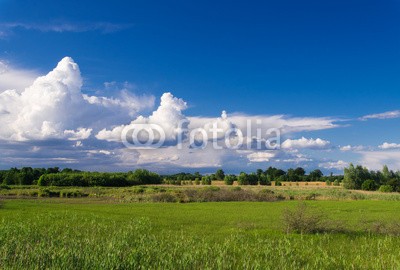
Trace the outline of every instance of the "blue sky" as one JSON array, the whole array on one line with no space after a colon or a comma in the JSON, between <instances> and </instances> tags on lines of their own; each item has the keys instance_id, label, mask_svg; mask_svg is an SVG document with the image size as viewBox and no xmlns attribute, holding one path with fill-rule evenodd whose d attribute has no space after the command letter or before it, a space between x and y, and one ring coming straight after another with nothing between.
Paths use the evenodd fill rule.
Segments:
<instances>
[{"instance_id":1,"label":"blue sky","mask_svg":"<svg viewBox=\"0 0 400 270\"><path fill-rule=\"evenodd\" d=\"M338 1L327 3L323 1L256 1L236 3L231 1L116 1L110 2L86 1L14 1L0 0L0 60L4 70L0 75L0 113L0 124L5 126L0 144L4 154L0 158L0 167L36 165L42 164L74 167L91 170L101 168L107 170L124 170L136 167L149 167L161 172L188 170L211 171L218 167L234 172L272 165L283 168L301 166L337 172L348 162L361 163L375 170L386 163L394 169L400 169L399 113L382 114L400 109L400 1ZM175 145L167 144L161 150L141 151L125 151L121 143L104 135L100 140L98 135L101 130L112 131L118 126L127 125L141 115L148 117L159 108L160 99L168 91L174 96L165 96L167 108L174 108L179 99L187 103L177 111L159 110L167 120L177 116L189 119L193 127L217 121L224 109L229 117L222 124L239 125L235 121L255 116L275 127L283 128L269 118L276 115L284 115L285 125L292 124L293 119L313 118L313 129L297 127L295 132L282 132L282 140L299 140L295 146L273 153L251 149L246 152L224 151L177 152ZM78 65L83 85L78 87L79 95L93 96L90 103L87 98L73 104L62 98L57 108L34 111L38 105L47 108L42 95L57 97L63 93L55 83L60 77L48 75L46 83L37 83L24 95L24 89L30 86L36 78L47 74L66 56L72 57L58 69L79 82L70 64ZM84 134L81 141L76 134L79 128L88 132ZM318 138L330 144L320 145L314 141ZM42 90L50 82L54 89ZM14 101L16 110L7 109ZM3 92L14 88L15 93ZM26 155L27 148L35 151ZM329 119L321 125L321 118ZM102 121L95 116L100 116L107 120ZM76 148L78 140L82 145Z\"/></svg>"}]
</instances>

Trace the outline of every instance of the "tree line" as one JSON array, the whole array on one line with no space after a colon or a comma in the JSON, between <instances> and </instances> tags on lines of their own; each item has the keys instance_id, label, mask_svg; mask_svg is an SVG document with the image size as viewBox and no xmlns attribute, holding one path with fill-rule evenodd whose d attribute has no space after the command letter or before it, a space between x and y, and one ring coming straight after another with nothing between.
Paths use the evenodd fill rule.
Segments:
<instances>
[{"instance_id":1,"label":"tree line","mask_svg":"<svg viewBox=\"0 0 400 270\"><path fill-rule=\"evenodd\" d=\"M377 170L378 171L368 170L367 168L360 165L355 166L350 163L349 167L344 169L343 187L349 189L363 190L370 191L378 190L384 192L400 192L400 171L395 172L391 170L385 165L381 171Z\"/></svg>"},{"instance_id":2,"label":"tree line","mask_svg":"<svg viewBox=\"0 0 400 270\"><path fill-rule=\"evenodd\" d=\"M0 182L4 185L28 185L51 186L114 186L116 187L151 184L163 184L180 185L184 184L211 185L213 181L224 181L226 185L232 185L236 182L240 185L270 185L274 182L278 186L285 182L303 182L322 181L329 184L340 185L347 189L370 190L368 191L379 190L385 192L395 191L400 192L400 171L395 172L390 170L385 165L381 171L369 170L363 166L350 164L349 167L344 169L344 175L335 175L331 174L326 176L318 169L312 171L307 174L304 168L300 167L284 170L273 167L269 167L265 170L259 169L251 173L242 172L238 175L232 174L226 174L221 168L212 174L203 175L198 172L192 173L182 173L166 175L162 175L143 169L127 172L115 172L111 173L93 172L86 172L69 168L60 169L59 167L46 168L37 168L25 167L20 169L16 168L0 171Z\"/></svg>"},{"instance_id":3,"label":"tree line","mask_svg":"<svg viewBox=\"0 0 400 270\"><path fill-rule=\"evenodd\" d=\"M67 168L61 170L57 167L45 169L43 168L37 168L25 167L21 169L16 168L0 171L0 182L4 185L28 185L51 186L111 186L115 187L139 185L150 184L162 184L162 179L159 174L142 169L123 173L119 172L108 173L94 172L85 172L78 170Z\"/></svg>"},{"instance_id":4,"label":"tree line","mask_svg":"<svg viewBox=\"0 0 400 270\"><path fill-rule=\"evenodd\" d=\"M270 167L265 170L259 169L255 172L251 173L242 172L238 175L230 174L226 174L221 168L212 174L203 175L198 172L192 173L181 173L166 175L162 175L142 169L128 172L105 173L97 172L86 172L69 168L60 169L59 167L43 168L37 168L25 167L20 169L14 168L0 171L0 182L4 185L28 185L51 186L128 186L146 184L166 184L179 185L184 184L211 185L213 181L224 181L227 185L231 185L235 182L241 185L271 185L272 181L278 186L281 182L290 181L294 182L305 181L341 181L344 176L324 176L322 172L317 169L307 174L303 168L299 167L285 171L281 169Z\"/></svg>"}]
</instances>

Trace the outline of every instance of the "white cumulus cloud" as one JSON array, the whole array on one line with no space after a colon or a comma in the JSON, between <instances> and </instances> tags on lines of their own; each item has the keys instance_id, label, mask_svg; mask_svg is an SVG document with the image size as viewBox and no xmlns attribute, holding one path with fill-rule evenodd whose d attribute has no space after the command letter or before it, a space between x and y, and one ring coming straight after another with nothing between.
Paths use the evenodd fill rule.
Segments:
<instances>
[{"instance_id":1,"label":"white cumulus cloud","mask_svg":"<svg viewBox=\"0 0 400 270\"><path fill-rule=\"evenodd\" d=\"M385 142L381 145L379 145L379 148L382 149L386 150L389 149L398 149L400 148L400 144L392 143Z\"/></svg>"},{"instance_id":2,"label":"white cumulus cloud","mask_svg":"<svg viewBox=\"0 0 400 270\"><path fill-rule=\"evenodd\" d=\"M253 152L255 153L248 154L247 157L250 162L266 162L270 161L270 159L274 158L276 155L276 153L272 152Z\"/></svg>"},{"instance_id":3,"label":"white cumulus cloud","mask_svg":"<svg viewBox=\"0 0 400 270\"><path fill-rule=\"evenodd\" d=\"M115 127L111 130L103 129L95 137L100 140L113 141L121 141L121 137L125 129L134 130L140 125L149 125L153 124L158 126L164 131L166 142L176 141L178 136L182 135L188 123L186 116L181 112L187 108L187 103L183 100L175 97L170 93L163 93L159 107L149 117L139 116L129 124Z\"/></svg>"},{"instance_id":4,"label":"white cumulus cloud","mask_svg":"<svg viewBox=\"0 0 400 270\"><path fill-rule=\"evenodd\" d=\"M6 140L17 141L56 139L83 140L89 137L94 127L99 124L105 124L109 121L120 121L136 113L144 108L152 106L152 96L148 100L144 97L140 98L123 91L118 98L109 98L84 95L81 91L82 79L78 65L69 57L64 57L53 70L46 75L35 79L32 85L21 91L17 89L11 89L0 92L0 139Z\"/></svg>"},{"instance_id":5,"label":"white cumulus cloud","mask_svg":"<svg viewBox=\"0 0 400 270\"><path fill-rule=\"evenodd\" d=\"M325 140L319 139L321 138L313 139L314 138L308 139L304 137L303 137L299 139L288 139L283 142L281 146L282 149L326 149L330 146L330 142Z\"/></svg>"},{"instance_id":6,"label":"white cumulus cloud","mask_svg":"<svg viewBox=\"0 0 400 270\"><path fill-rule=\"evenodd\" d=\"M15 90L18 92L20 92L33 83L38 76L37 72L29 70L19 69L13 67L8 64L4 61L0 61L0 93L6 90Z\"/></svg>"}]
</instances>

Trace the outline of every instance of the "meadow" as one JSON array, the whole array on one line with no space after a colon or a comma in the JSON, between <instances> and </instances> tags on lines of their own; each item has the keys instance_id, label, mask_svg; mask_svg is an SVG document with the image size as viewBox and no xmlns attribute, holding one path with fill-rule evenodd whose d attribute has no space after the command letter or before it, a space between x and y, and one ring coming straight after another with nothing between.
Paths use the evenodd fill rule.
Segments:
<instances>
[{"instance_id":1,"label":"meadow","mask_svg":"<svg viewBox=\"0 0 400 270\"><path fill-rule=\"evenodd\" d=\"M26 197L9 197L1 201L0 214L0 269L7 269L400 269L400 239L397 235L398 231L378 231L379 224L399 224L400 202L395 200L372 199L354 200L349 199L323 200L309 200L306 205L324 212L329 220L340 229L322 232L300 234L286 232L282 215L288 209L296 209L299 200L285 200L269 202L213 202L171 203L149 202L135 203L118 200L107 200L101 197L59 198L34 198Z\"/></svg>"}]
</instances>

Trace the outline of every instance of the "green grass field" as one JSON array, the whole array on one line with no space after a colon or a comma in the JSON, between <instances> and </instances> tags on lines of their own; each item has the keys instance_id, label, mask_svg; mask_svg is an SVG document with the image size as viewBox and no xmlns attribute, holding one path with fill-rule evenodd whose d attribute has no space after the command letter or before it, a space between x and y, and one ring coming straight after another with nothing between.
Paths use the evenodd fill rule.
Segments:
<instances>
[{"instance_id":1,"label":"green grass field","mask_svg":"<svg viewBox=\"0 0 400 270\"><path fill-rule=\"evenodd\" d=\"M324 211L330 219L336 221L346 229L344 233L298 234L286 234L281 216L285 208L294 208L298 202L294 201L270 202L225 202L203 203L112 203L90 198L77 198L72 199L50 198L46 199L14 199L4 200L0 209L0 269L7 269L198 269L400 269L400 239L396 236L367 232L366 228L375 221L399 221L400 201L312 201L307 203Z\"/></svg>"}]
</instances>

